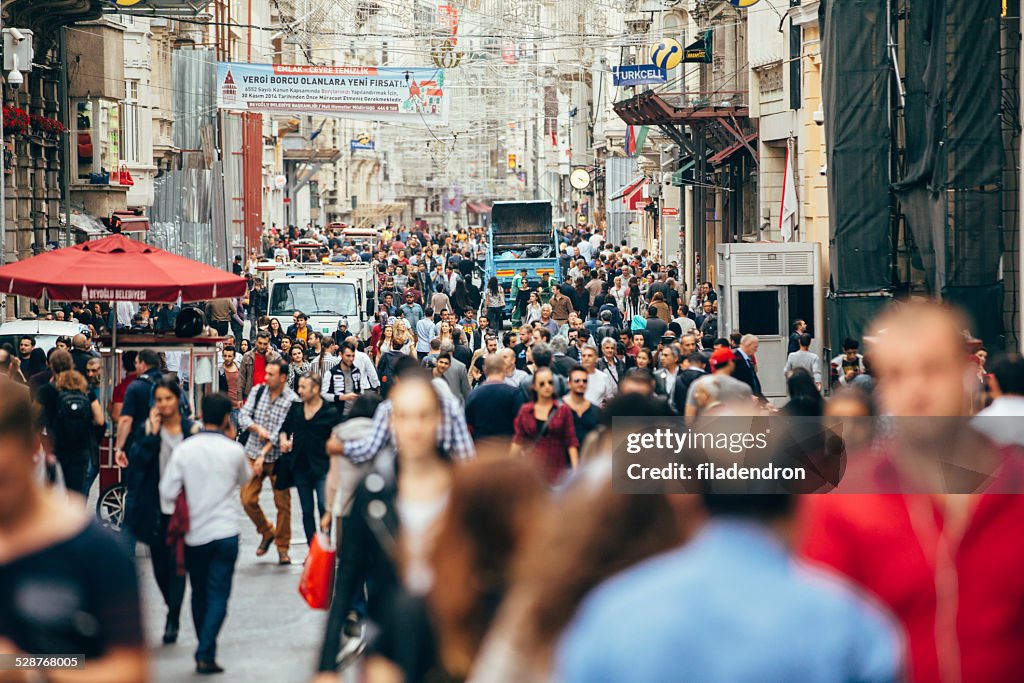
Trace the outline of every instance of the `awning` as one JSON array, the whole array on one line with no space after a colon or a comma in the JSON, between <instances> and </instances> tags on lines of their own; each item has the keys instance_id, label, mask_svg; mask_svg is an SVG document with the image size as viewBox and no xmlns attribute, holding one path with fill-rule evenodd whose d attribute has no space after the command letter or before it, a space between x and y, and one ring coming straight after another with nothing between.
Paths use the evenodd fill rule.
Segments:
<instances>
[{"instance_id":1,"label":"awning","mask_svg":"<svg viewBox=\"0 0 1024 683\"><path fill-rule=\"evenodd\" d=\"M711 164L716 166L721 164L734 154L740 150L745 149L746 145L736 142L708 159ZM754 132L744 137L748 145L758 138L758 133Z\"/></svg>"},{"instance_id":2,"label":"awning","mask_svg":"<svg viewBox=\"0 0 1024 683\"><path fill-rule=\"evenodd\" d=\"M685 163L676 171L672 174L671 183L672 185L677 187L692 184L692 177L686 177L687 173L692 170L695 165L695 160L691 159Z\"/></svg>"},{"instance_id":3,"label":"awning","mask_svg":"<svg viewBox=\"0 0 1024 683\"><path fill-rule=\"evenodd\" d=\"M643 196L643 189L649 184L645 178L644 181L635 185L623 198L624 203L630 211L640 210L645 206L650 203L649 199Z\"/></svg>"},{"instance_id":4,"label":"awning","mask_svg":"<svg viewBox=\"0 0 1024 683\"><path fill-rule=\"evenodd\" d=\"M639 176L628 184L619 190L616 194L609 198L609 201L614 201L625 197L630 194L646 180L646 176Z\"/></svg>"}]
</instances>

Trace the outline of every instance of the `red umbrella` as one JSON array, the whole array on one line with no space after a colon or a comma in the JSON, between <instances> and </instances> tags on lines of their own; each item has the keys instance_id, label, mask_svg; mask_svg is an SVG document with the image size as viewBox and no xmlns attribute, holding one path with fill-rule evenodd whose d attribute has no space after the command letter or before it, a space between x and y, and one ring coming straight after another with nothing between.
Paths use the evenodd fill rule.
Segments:
<instances>
[{"instance_id":1,"label":"red umbrella","mask_svg":"<svg viewBox=\"0 0 1024 683\"><path fill-rule=\"evenodd\" d=\"M0 267L0 292L40 299L45 292L51 299L62 301L114 301L171 303L180 298L185 302L244 296L247 282L244 278L128 238L119 233L99 240L53 251Z\"/></svg>"}]
</instances>

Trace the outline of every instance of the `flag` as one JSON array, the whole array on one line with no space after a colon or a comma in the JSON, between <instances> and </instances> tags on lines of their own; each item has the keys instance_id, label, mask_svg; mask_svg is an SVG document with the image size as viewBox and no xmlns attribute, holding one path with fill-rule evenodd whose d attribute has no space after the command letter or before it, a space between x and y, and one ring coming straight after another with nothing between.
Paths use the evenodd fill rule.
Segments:
<instances>
[{"instance_id":1,"label":"flag","mask_svg":"<svg viewBox=\"0 0 1024 683\"><path fill-rule=\"evenodd\" d=\"M791 149L787 146L785 170L783 180L782 197L780 215L780 231L784 241L790 241L794 231L799 224L798 211L798 200L795 187L795 180L792 168Z\"/></svg>"},{"instance_id":2,"label":"flag","mask_svg":"<svg viewBox=\"0 0 1024 683\"><path fill-rule=\"evenodd\" d=\"M325 117L319 126L316 130L312 132L309 139L311 142L319 136L323 129L327 119Z\"/></svg>"},{"instance_id":3,"label":"flag","mask_svg":"<svg viewBox=\"0 0 1024 683\"><path fill-rule=\"evenodd\" d=\"M631 157L638 155L642 150L645 144L648 131L648 126L640 126L638 131L634 126L629 125L627 129L625 141L625 151L627 155Z\"/></svg>"}]
</instances>

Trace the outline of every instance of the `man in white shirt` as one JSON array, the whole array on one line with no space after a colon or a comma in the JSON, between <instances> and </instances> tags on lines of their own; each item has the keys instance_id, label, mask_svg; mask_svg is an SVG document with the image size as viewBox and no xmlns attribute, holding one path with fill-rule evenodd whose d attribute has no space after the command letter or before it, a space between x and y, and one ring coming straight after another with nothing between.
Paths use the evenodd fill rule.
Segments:
<instances>
[{"instance_id":1,"label":"man in white shirt","mask_svg":"<svg viewBox=\"0 0 1024 683\"><path fill-rule=\"evenodd\" d=\"M379 377L373 362L365 352L358 350L358 344L354 337L350 337L345 340L343 345L349 346L355 352L354 367L359 370L362 380L363 391L379 389L380 385Z\"/></svg>"},{"instance_id":2,"label":"man in white shirt","mask_svg":"<svg viewBox=\"0 0 1024 683\"><path fill-rule=\"evenodd\" d=\"M598 354L597 349L587 345L581 352L581 364L588 374L587 388L584 395L587 401L602 408L617 392L617 385L607 373L597 370Z\"/></svg>"},{"instance_id":3,"label":"man in white shirt","mask_svg":"<svg viewBox=\"0 0 1024 683\"><path fill-rule=\"evenodd\" d=\"M992 403L978 414L972 423L975 429L1001 445L1013 445L1024 446L1024 377L1024 360L1018 354L1008 354L996 358L989 364L987 378L988 387L993 398Z\"/></svg>"},{"instance_id":4,"label":"man in white shirt","mask_svg":"<svg viewBox=\"0 0 1024 683\"><path fill-rule=\"evenodd\" d=\"M578 251L581 257L588 263L592 260L592 253L593 251L591 243L587 240L581 240L577 246Z\"/></svg>"},{"instance_id":5,"label":"man in white shirt","mask_svg":"<svg viewBox=\"0 0 1024 683\"><path fill-rule=\"evenodd\" d=\"M224 670L216 663L216 639L226 615L239 541L238 488L252 477L253 471L241 445L234 440L236 433L231 417L232 403L225 394L217 393L202 398L204 430L175 448L159 487L161 502L175 506L180 493L184 491L189 517L189 529L185 535L185 563L192 587L192 610L198 641L195 657L197 674L219 673Z\"/></svg>"}]
</instances>

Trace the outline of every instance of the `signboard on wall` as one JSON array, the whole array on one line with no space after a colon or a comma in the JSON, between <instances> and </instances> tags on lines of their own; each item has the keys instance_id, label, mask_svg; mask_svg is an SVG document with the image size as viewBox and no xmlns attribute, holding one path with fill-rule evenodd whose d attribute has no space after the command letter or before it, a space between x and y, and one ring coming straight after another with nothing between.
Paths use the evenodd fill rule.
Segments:
<instances>
[{"instance_id":1,"label":"signboard on wall","mask_svg":"<svg viewBox=\"0 0 1024 683\"><path fill-rule=\"evenodd\" d=\"M666 83L667 77L667 71L663 68L649 64L643 65L625 65L613 67L613 85L617 87L625 87L646 84Z\"/></svg>"},{"instance_id":2,"label":"signboard on wall","mask_svg":"<svg viewBox=\"0 0 1024 683\"><path fill-rule=\"evenodd\" d=\"M220 109L266 112L293 112L372 120L412 121L442 124L447 120L449 99L444 87L444 69L427 68L323 66L300 66L217 62L217 104Z\"/></svg>"}]
</instances>

